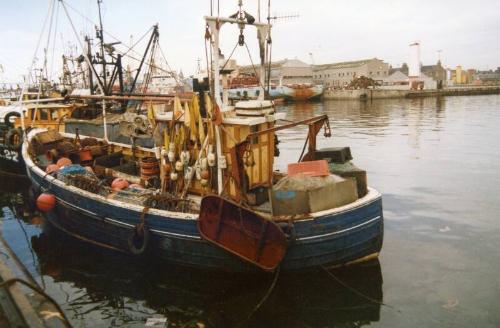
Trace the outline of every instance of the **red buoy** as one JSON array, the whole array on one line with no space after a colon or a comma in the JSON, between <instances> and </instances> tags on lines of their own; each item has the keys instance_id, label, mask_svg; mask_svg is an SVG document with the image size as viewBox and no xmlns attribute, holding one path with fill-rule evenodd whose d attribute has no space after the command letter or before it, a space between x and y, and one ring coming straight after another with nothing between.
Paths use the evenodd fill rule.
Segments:
<instances>
[{"instance_id":1,"label":"red buoy","mask_svg":"<svg viewBox=\"0 0 500 328\"><path fill-rule=\"evenodd\" d=\"M46 167L46 173L49 174L56 172L59 170L59 166L56 164L51 164Z\"/></svg>"},{"instance_id":2,"label":"red buoy","mask_svg":"<svg viewBox=\"0 0 500 328\"><path fill-rule=\"evenodd\" d=\"M63 157L62 157L57 161L57 166L58 164L59 168L63 167L67 165L71 165L72 163L72 162L69 158Z\"/></svg>"},{"instance_id":3,"label":"red buoy","mask_svg":"<svg viewBox=\"0 0 500 328\"><path fill-rule=\"evenodd\" d=\"M42 193L37 199L36 203L39 210L43 212L48 212L52 210L55 206L56 202L56 199L54 195L50 193Z\"/></svg>"},{"instance_id":4,"label":"red buoy","mask_svg":"<svg viewBox=\"0 0 500 328\"><path fill-rule=\"evenodd\" d=\"M118 178L114 179L111 185L112 189L115 190L121 190L127 188L129 185L128 181L122 178Z\"/></svg>"}]
</instances>

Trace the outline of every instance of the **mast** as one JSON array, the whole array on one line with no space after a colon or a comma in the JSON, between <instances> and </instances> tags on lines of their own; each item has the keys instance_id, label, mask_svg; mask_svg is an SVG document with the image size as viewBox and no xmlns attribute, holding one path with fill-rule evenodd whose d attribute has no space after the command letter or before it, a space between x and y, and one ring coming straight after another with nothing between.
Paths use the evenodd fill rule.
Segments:
<instances>
[{"instance_id":1,"label":"mast","mask_svg":"<svg viewBox=\"0 0 500 328\"><path fill-rule=\"evenodd\" d=\"M259 100L264 100L264 91L263 86L264 78L263 73L265 72L264 67L264 61L266 57L265 41L272 24L259 22L242 10L242 0L239 0L238 4L239 6L238 12L230 17L209 16L205 16L205 20L212 37L212 52L214 55L212 59L214 97L216 106L223 112L229 110L229 107L226 107L222 100L220 80L220 62L219 51L220 41L219 37L222 26L227 23L236 24L240 30L240 43L244 44L243 33L243 29L248 25L256 27L260 53L261 64L260 87ZM221 194L224 188L222 179L223 175L222 160L217 160L217 175L218 193ZM216 125L215 130L216 147L218 156L222 157L222 144L220 127Z\"/></svg>"},{"instance_id":2,"label":"mast","mask_svg":"<svg viewBox=\"0 0 500 328\"><path fill-rule=\"evenodd\" d=\"M97 1L99 16L100 29L96 31L97 37L100 41L101 53L102 67L103 85L106 86L106 74L106 63L104 49L103 27L102 22L101 6L102 0L97 0ZM104 90L105 93L106 92L108 90Z\"/></svg>"},{"instance_id":3,"label":"mast","mask_svg":"<svg viewBox=\"0 0 500 328\"><path fill-rule=\"evenodd\" d=\"M90 94L93 95L94 93L93 74L92 69L92 65L89 59L88 70ZM90 59L92 55L91 50L91 46L90 39L87 35L85 38L85 41L87 45L87 57Z\"/></svg>"},{"instance_id":4,"label":"mast","mask_svg":"<svg viewBox=\"0 0 500 328\"><path fill-rule=\"evenodd\" d=\"M260 70L261 72L260 77L260 87L262 90L265 80L264 76L265 70L264 63L266 56L265 43L268 32L272 26L270 23L254 22L250 23L245 17L243 12L243 16L239 15L235 18L207 16L205 16L205 19L209 28L210 32L213 37L212 47L212 51L215 55L213 59L214 89L215 93L214 96L216 103L222 111L228 110L223 105L220 93L221 92L220 79L220 63L218 53L219 55L220 37L219 39L220 30L225 23L236 24L242 29L248 25L256 27L258 36L261 64ZM259 100L263 100L264 90L261 91L259 95Z\"/></svg>"},{"instance_id":5,"label":"mast","mask_svg":"<svg viewBox=\"0 0 500 328\"><path fill-rule=\"evenodd\" d=\"M129 92L130 94L134 91L136 83L145 60L150 47L153 42L156 42L157 39L159 34L158 31L158 24L154 25L153 31L147 46L143 57L139 66L133 82Z\"/></svg>"}]
</instances>

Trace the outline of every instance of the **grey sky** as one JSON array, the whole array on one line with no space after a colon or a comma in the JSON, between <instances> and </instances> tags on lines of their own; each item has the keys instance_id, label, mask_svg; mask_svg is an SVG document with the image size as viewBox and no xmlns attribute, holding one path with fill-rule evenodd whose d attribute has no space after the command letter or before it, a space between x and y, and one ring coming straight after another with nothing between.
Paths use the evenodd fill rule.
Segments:
<instances>
[{"instance_id":1,"label":"grey sky","mask_svg":"<svg viewBox=\"0 0 500 328\"><path fill-rule=\"evenodd\" d=\"M500 18L500 1L490 0L462 1L443 0L395 1L354 0L348 1L317 0L313 1L293 0L273 0L271 12L280 15L299 13L300 17L276 22L273 31L273 59L297 58L311 63L311 53L316 64L376 57L396 66L408 60L408 43L419 40L422 45L422 60L424 64L435 63L440 49L443 63L450 67L461 65L466 68L489 69L500 66ZM209 0L104 0L103 6L105 29L128 44L132 34L135 41L154 23L159 23L161 45L172 68L181 69L188 74L195 72L198 56L204 63L205 53L203 40L204 30L203 15L209 14ZM31 60L50 1L46 0L24 0L19 2L0 0L1 5L0 16L0 62L5 71L0 79L11 81L19 80L20 74L25 74ZM58 31L55 50L54 71L59 70L61 45L76 40L60 7L58 17ZM97 21L95 0L65 0L69 4L91 18ZM237 33L234 28L224 26L225 37L222 43L222 51L228 56L237 40ZM78 30L82 32L90 32L94 29L90 23L70 9L70 13ZM236 10L237 0L220 0L221 14L228 15ZM250 60L244 48L239 48L234 55L239 63L248 64ZM257 0L246 0L249 11L256 14ZM262 1L262 17L267 16L266 1ZM254 41L254 31L247 31L247 41ZM42 41L42 49L47 41L45 36ZM253 59L257 61L257 53L253 52ZM38 57L43 57L40 49Z\"/></svg>"}]
</instances>

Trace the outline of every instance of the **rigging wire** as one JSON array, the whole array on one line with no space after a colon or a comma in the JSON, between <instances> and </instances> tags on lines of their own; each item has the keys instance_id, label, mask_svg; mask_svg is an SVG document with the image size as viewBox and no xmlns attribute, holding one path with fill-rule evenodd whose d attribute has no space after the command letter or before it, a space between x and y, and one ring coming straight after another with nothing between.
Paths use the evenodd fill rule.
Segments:
<instances>
[{"instance_id":1,"label":"rigging wire","mask_svg":"<svg viewBox=\"0 0 500 328\"><path fill-rule=\"evenodd\" d=\"M45 74L46 78L48 78L47 63L47 57L51 39L52 33L53 20L55 11L55 1L53 1L52 4L48 33L46 45L44 49L44 58L43 71ZM40 93L40 89L39 87L39 91Z\"/></svg>"},{"instance_id":2,"label":"rigging wire","mask_svg":"<svg viewBox=\"0 0 500 328\"><path fill-rule=\"evenodd\" d=\"M251 55L250 50L247 43L246 42L244 43L247 50L252 67L256 76L260 75L258 74L255 66ZM258 81L260 87L264 90L266 90L265 89L261 82L261 80L259 77Z\"/></svg>"},{"instance_id":3,"label":"rigging wire","mask_svg":"<svg viewBox=\"0 0 500 328\"><path fill-rule=\"evenodd\" d=\"M41 41L44 34L48 18L50 14L52 6L53 0L49 0L49 9L43 23L41 32L40 33L36 46L34 55L33 55L30 67L28 71L28 75L27 78L28 78L32 71L34 67L37 60L37 56ZM28 83L29 82L25 80L21 93L19 97L19 102L23 100L22 99L26 90L26 87Z\"/></svg>"},{"instance_id":4,"label":"rigging wire","mask_svg":"<svg viewBox=\"0 0 500 328\"><path fill-rule=\"evenodd\" d=\"M83 14L75 8L68 3L68 2L63 0L59 0L59 1L72 10L78 15L82 18L91 23L95 25L98 25L94 21ZM116 41L122 42L121 41L121 40L110 33L104 30L103 29L103 33L104 33ZM123 43L119 45L124 47L129 51L136 53L138 55L142 55L136 51L131 47L129 47ZM132 57L129 58L140 60Z\"/></svg>"},{"instance_id":5,"label":"rigging wire","mask_svg":"<svg viewBox=\"0 0 500 328\"><path fill-rule=\"evenodd\" d=\"M167 67L170 72L174 72L169 64L165 55L162 48L161 47L160 43L158 41L158 47L162 56L165 61ZM174 79L175 79L178 84L182 84L183 82L178 78L177 74L173 74Z\"/></svg>"},{"instance_id":6,"label":"rigging wire","mask_svg":"<svg viewBox=\"0 0 500 328\"><path fill-rule=\"evenodd\" d=\"M101 31L116 41L120 42L119 46L124 47L127 51L121 56L140 62L143 60L133 56L129 52L135 53L140 56L143 56L133 48L150 32L153 27L152 27L140 38L141 39L129 47L126 44L121 42L121 40L105 30ZM97 24L94 21L83 14L75 8L68 3L69 2L62 0L58 0L73 11L82 18L87 21L95 25ZM151 67L159 70L166 73L170 73L168 71L158 66L156 66L149 61L145 61L144 64Z\"/></svg>"},{"instance_id":7,"label":"rigging wire","mask_svg":"<svg viewBox=\"0 0 500 328\"><path fill-rule=\"evenodd\" d=\"M54 68L55 49L56 43L57 34L59 15L59 11L60 5L59 7L59 2L57 2L56 13L56 18L54 32L54 37L52 51L51 65L50 66L51 68L50 70L49 81L50 79L51 81Z\"/></svg>"},{"instance_id":8,"label":"rigging wire","mask_svg":"<svg viewBox=\"0 0 500 328\"><path fill-rule=\"evenodd\" d=\"M133 51L133 48L139 43L153 30L154 26L153 26L147 30L138 40L132 45L131 46L126 52L121 55L124 56L125 56L129 53L127 52ZM125 47L127 47L126 45Z\"/></svg>"}]
</instances>

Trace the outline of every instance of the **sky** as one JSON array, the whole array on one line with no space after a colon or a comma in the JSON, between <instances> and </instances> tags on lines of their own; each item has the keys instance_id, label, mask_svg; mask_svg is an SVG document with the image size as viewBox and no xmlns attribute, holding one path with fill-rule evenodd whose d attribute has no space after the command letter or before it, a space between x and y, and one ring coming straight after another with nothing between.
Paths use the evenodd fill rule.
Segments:
<instances>
[{"instance_id":1,"label":"sky","mask_svg":"<svg viewBox=\"0 0 500 328\"><path fill-rule=\"evenodd\" d=\"M465 68L486 69L495 69L500 66L500 0L477 0L473 1L453 0L352 0L348 1L328 0L272 0L271 16L296 16L275 20L272 32L273 42L273 60L297 58L308 63L321 64L378 57L396 67L409 60L409 44L416 41L421 42L421 57L424 65L435 64L439 56L446 67L461 65ZM210 13L210 0L103 0L102 9L106 42L113 42L115 37L127 45L137 41L155 24L159 24L161 47L172 69L182 70L186 76L195 73L200 57L203 69L205 65L204 23L203 16ZM45 33L41 32L51 4L54 0L24 0L20 1L0 0L0 82L17 82L28 72L39 40L36 66L41 67L44 58L43 49L47 47L49 72L56 78L62 64L60 58L62 52L78 52L76 36L60 3L55 1L50 43L47 38L50 19L47 18ZM96 0L63 0L81 40L84 34L95 35L93 22L98 21ZM251 51L251 57L244 47L238 47L233 56L241 65L259 61L254 30L249 29L244 32ZM238 30L233 26L223 26L221 48L226 57L230 54L237 41ZM212 0L216 14L218 1L220 15L233 14L237 9L237 0ZM257 16L257 0L242 0L247 11ZM267 17L267 1L261 0L261 18ZM140 54L143 50L147 40L143 40L136 48Z\"/></svg>"}]
</instances>

